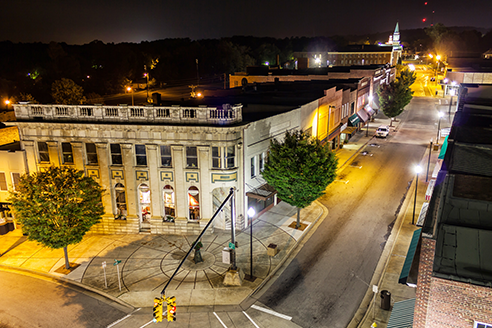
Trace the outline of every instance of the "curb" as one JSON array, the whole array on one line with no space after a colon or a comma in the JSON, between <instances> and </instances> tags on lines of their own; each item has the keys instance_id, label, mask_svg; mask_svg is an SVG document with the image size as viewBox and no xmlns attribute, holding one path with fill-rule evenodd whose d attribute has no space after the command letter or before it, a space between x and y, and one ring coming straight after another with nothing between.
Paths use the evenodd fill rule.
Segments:
<instances>
[{"instance_id":1,"label":"curb","mask_svg":"<svg viewBox=\"0 0 492 328\"><path fill-rule=\"evenodd\" d=\"M96 294L120 305L130 310L130 312L135 310L135 307L115 297L94 288L75 281L66 278L53 275L48 273L27 269L9 266L0 264L0 270L7 272L12 272L25 275L30 275L34 276L38 279L42 279L49 280L56 283L70 287L75 286L86 291Z\"/></svg>"}]
</instances>

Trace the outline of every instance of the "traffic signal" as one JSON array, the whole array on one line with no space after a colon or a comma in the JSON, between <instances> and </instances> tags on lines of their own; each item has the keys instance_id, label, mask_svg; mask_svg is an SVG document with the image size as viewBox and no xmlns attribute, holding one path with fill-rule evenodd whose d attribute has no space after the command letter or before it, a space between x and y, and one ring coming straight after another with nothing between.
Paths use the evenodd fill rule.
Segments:
<instances>
[{"instance_id":1,"label":"traffic signal","mask_svg":"<svg viewBox=\"0 0 492 328\"><path fill-rule=\"evenodd\" d=\"M161 298L154 298L153 317L153 321L156 322L161 322L163 318L162 319L163 313L163 299Z\"/></svg>"},{"instance_id":2,"label":"traffic signal","mask_svg":"<svg viewBox=\"0 0 492 328\"><path fill-rule=\"evenodd\" d=\"M168 322L171 321L176 321L176 299L174 296L166 299L167 305L167 318Z\"/></svg>"}]
</instances>

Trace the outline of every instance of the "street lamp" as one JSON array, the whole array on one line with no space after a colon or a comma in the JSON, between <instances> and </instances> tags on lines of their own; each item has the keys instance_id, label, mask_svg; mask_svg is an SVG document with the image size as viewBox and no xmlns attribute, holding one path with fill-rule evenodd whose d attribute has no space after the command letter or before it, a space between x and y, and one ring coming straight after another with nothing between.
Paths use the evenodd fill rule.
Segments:
<instances>
[{"instance_id":1,"label":"street lamp","mask_svg":"<svg viewBox=\"0 0 492 328\"><path fill-rule=\"evenodd\" d=\"M439 145L440 131L440 123L441 119L444 115L444 113L439 111L438 114L439 119L438 122L438 127L437 134L436 145Z\"/></svg>"},{"instance_id":2,"label":"street lamp","mask_svg":"<svg viewBox=\"0 0 492 328\"><path fill-rule=\"evenodd\" d=\"M6 109L7 111L9 106L9 105L11 102L11 101L7 99L6 101L5 99Z\"/></svg>"},{"instance_id":3,"label":"street lamp","mask_svg":"<svg viewBox=\"0 0 492 328\"><path fill-rule=\"evenodd\" d=\"M414 203L412 221L412 225L415 224L415 217L416 201L418 185L418 181L419 173L421 173L422 169L418 164L414 169L414 170L416 174L416 181L415 188Z\"/></svg>"},{"instance_id":4,"label":"street lamp","mask_svg":"<svg viewBox=\"0 0 492 328\"><path fill-rule=\"evenodd\" d=\"M245 279L252 282L256 279L253 275L253 231L252 227L253 223L253 218L255 214L255 209L252 207L250 207L247 212L248 218L249 218L250 234L250 276L246 275Z\"/></svg>"},{"instance_id":5,"label":"street lamp","mask_svg":"<svg viewBox=\"0 0 492 328\"><path fill-rule=\"evenodd\" d=\"M430 142L430 146L428 160L427 171L426 178L426 182L428 181L428 177L430 162L431 155L433 142L433 140L431 137Z\"/></svg>"},{"instance_id":6,"label":"street lamp","mask_svg":"<svg viewBox=\"0 0 492 328\"><path fill-rule=\"evenodd\" d=\"M368 137L368 135L369 123L371 118L371 114L369 113L368 113L369 114L369 118L367 122L366 131L366 137ZM370 107L371 102L373 98L372 94L371 96L370 94L368 97L368 106Z\"/></svg>"},{"instance_id":7,"label":"street lamp","mask_svg":"<svg viewBox=\"0 0 492 328\"><path fill-rule=\"evenodd\" d=\"M455 89L453 88L451 88L449 92L451 96L450 103L449 102L448 116L450 116L451 109L453 100L453 96L455 95ZM452 85L453 87L455 82L453 80Z\"/></svg>"},{"instance_id":8,"label":"street lamp","mask_svg":"<svg viewBox=\"0 0 492 328\"><path fill-rule=\"evenodd\" d=\"M127 91L130 92L131 90L132 94L132 106L134 106L134 95L133 88L131 87L127 87Z\"/></svg>"}]
</instances>

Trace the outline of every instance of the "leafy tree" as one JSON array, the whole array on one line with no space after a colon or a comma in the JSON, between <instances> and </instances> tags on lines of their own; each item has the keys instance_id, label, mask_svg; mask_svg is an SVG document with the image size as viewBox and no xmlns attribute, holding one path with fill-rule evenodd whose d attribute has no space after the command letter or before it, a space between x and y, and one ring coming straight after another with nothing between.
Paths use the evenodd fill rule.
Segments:
<instances>
[{"instance_id":1,"label":"leafy tree","mask_svg":"<svg viewBox=\"0 0 492 328\"><path fill-rule=\"evenodd\" d=\"M270 185L276 189L279 197L284 201L293 206L297 206L297 223L296 228L300 228L300 209L308 206L315 200L324 194L326 187L335 179L338 160L333 153L329 149L327 145L322 145L318 139L310 137L301 131L295 131L291 132L287 131L283 142L273 139L270 144L270 147L262 176Z\"/></svg>"},{"instance_id":2,"label":"leafy tree","mask_svg":"<svg viewBox=\"0 0 492 328\"><path fill-rule=\"evenodd\" d=\"M417 77L414 71L411 71L409 67L405 65L397 65L396 80L400 81L402 84L409 88L410 88L413 83L415 82Z\"/></svg>"},{"instance_id":3,"label":"leafy tree","mask_svg":"<svg viewBox=\"0 0 492 328\"><path fill-rule=\"evenodd\" d=\"M84 92L83 88L75 83L73 80L63 78L60 80L55 81L52 85L52 97L55 103L59 104L72 105L76 105L83 104L86 100L83 94Z\"/></svg>"},{"instance_id":4,"label":"leafy tree","mask_svg":"<svg viewBox=\"0 0 492 328\"><path fill-rule=\"evenodd\" d=\"M392 126L393 118L399 116L403 111L405 106L409 104L413 96L413 91L411 91L409 87L406 86L403 80L398 79L388 84L381 85L377 92L379 99L380 107L384 113L387 117L391 118L390 126Z\"/></svg>"},{"instance_id":5,"label":"leafy tree","mask_svg":"<svg viewBox=\"0 0 492 328\"><path fill-rule=\"evenodd\" d=\"M68 245L79 243L85 234L94 224L98 223L104 211L101 199L103 191L98 183L89 177L85 177L83 171L78 171L69 167L51 167L47 170L30 175L26 174L21 177L16 191L10 193L10 198L16 214L16 218L22 225L24 230L28 235L28 239L36 241L47 247L54 249L64 248L66 270L70 268L67 250Z\"/></svg>"},{"instance_id":6,"label":"leafy tree","mask_svg":"<svg viewBox=\"0 0 492 328\"><path fill-rule=\"evenodd\" d=\"M26 93L20 93L19 98L18 96L18 101L21 102L28 102L32 104L36 104L40 103L30 94Z\"/></svg>"}]
</instances>

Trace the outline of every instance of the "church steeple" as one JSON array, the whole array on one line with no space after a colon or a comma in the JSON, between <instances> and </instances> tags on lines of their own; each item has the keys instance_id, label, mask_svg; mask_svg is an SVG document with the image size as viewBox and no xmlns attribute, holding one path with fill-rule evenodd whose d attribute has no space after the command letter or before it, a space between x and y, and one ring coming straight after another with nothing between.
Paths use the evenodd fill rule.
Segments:
<instances>
[{"instance_id":1,"label":"church steeple","mask_svg":"<svg viewBox=\"0 0 492 328\"><path fill-rule=\"evenodd\" d=\"M394 45L398 44L399 46L400 37L399 28L399 24L397 21L393 35L393 45Z\"/></svg>"}]
</instances>

